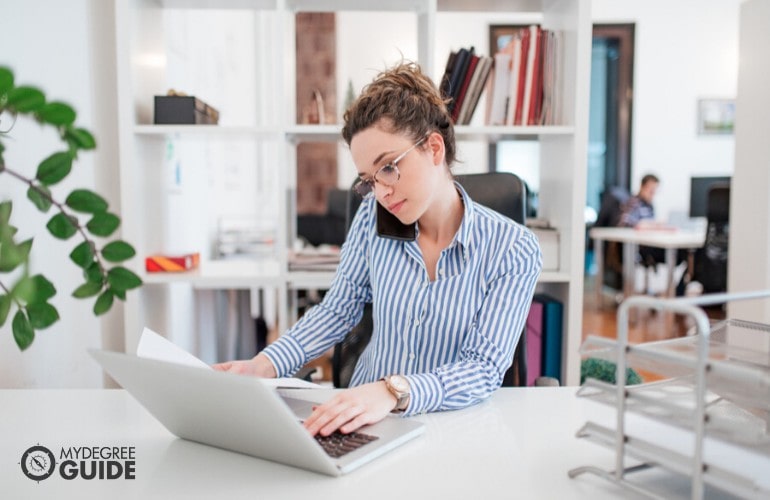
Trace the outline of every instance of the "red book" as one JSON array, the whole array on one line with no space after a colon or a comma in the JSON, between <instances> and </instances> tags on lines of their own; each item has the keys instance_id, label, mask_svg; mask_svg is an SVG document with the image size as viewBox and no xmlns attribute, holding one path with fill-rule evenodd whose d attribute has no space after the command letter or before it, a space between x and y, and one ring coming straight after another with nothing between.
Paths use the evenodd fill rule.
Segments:
<instances>
[{"instance_id":1,"label":"red book","mask_svg":"<svg viewBox=\"0 0 770 500\"><path fill-rule=\"evenodd\" d=\"M543 304L540 302L533 301L526 321L526 336L525 340L526 344L527 382L526 386L533 386L536 379L542 375L543 341Z\"/></svg>"},{"instance_id":2,"label":"red book","mask_svg":"<svg viewBox=\"0 0 770 500\"><path fill-rule=\"evenodd\" d=\"M519 81L517 88L517 96L516 113L513 120L513 125L521 125L524 123L522 119L526 81L526 69L528 64L530 39L531 38L529 29L524 29L522 32L520 69L518 77Z\"/></svg>"}]
</instances>

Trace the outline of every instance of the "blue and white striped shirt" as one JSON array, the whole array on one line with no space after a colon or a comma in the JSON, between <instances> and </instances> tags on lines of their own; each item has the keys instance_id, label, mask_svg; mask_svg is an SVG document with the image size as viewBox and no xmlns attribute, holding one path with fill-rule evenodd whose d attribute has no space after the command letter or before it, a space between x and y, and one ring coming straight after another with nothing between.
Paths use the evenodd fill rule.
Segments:
<instances>
[{"instance_id":1,"label":"blue and white striped shirt","mask_svg":"<svg viewBox=\"0 0 770 500\"><path fill-rule=\"evenodd\" d=\"M361 319L365 302L372 302L374 328L370 343L359 358L350 385L369 383L391 374L405 374L411 385L410 403L404 415L430 411L456 409L476 403L490 396L501 384L503 376L510 364L527 316L536 282L543 265L538 240L528 229L471 200L458 183L465 207L462 222L451 244L442 251L438 260L436 280L430 281L417 241L403 241L379 237L376 233L376 200L364 200L355 217L341 253L341 261L331 287L320 304L312 308L287 332L263 351L275 366L278 376L290 375L340 341Z\"/></svg>"}]
</instances>

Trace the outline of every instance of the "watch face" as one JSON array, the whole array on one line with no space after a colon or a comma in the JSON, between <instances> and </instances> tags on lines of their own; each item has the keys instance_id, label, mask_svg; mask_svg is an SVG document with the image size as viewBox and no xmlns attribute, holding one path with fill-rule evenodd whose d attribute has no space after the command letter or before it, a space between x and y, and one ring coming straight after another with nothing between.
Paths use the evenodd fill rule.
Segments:
<instances>
[{"instance_id":1,"label":"watch face","mask_svg":"<svg viewBox=\"0 0 770 500\"><path fill-rule=\"evenodd\" d=\"M398 391L404 393L409 391L409 384L407 380L403 377L399 376L392 376L390 379L391 385Z\"/></svg>"}]
</instances>

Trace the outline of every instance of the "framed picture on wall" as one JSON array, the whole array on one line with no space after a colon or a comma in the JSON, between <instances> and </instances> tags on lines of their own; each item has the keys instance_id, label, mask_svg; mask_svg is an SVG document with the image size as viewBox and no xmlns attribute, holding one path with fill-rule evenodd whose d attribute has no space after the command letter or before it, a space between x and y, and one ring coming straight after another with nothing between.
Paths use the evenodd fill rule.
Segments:
<instances>
[{"instance_id":1,"label":"framed picture on wall","mask_svg":"<svg viewBox=\"0 0 770 500\"><path fill-rule=\"evenodd\" d=\"M722 98L703 98L698 99L697 122L697 129L698 135L719 135L732 134L734 129L735 109L735 100Z\"/></svg>"}]
</instances>

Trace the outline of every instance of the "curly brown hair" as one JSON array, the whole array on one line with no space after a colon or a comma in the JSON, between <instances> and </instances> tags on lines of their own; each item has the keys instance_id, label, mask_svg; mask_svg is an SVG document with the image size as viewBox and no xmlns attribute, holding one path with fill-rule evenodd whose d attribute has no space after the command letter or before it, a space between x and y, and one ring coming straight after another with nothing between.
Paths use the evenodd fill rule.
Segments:
<instances>
[{"instance_id":1,"label":"curly brown hair","mask_svg":"<svg viewBox=\"0 0 770 500\"><path fill-rule=\"evenodd\" d=\"M451 166L455 160L456 148L454 128L450 115L447 110L447 101L443 98L431 79L423 73L419 65L411 62L403 62L378 74L372 82L365 86L361 94L344 114L343 138L349 146L352 138L359 132L377 124L383 126L392 133L405 133L411 136L415 142L433 132L437 132L442 135L445 147L445 158L447 166Z\"/></svg>"}]
</instances>

